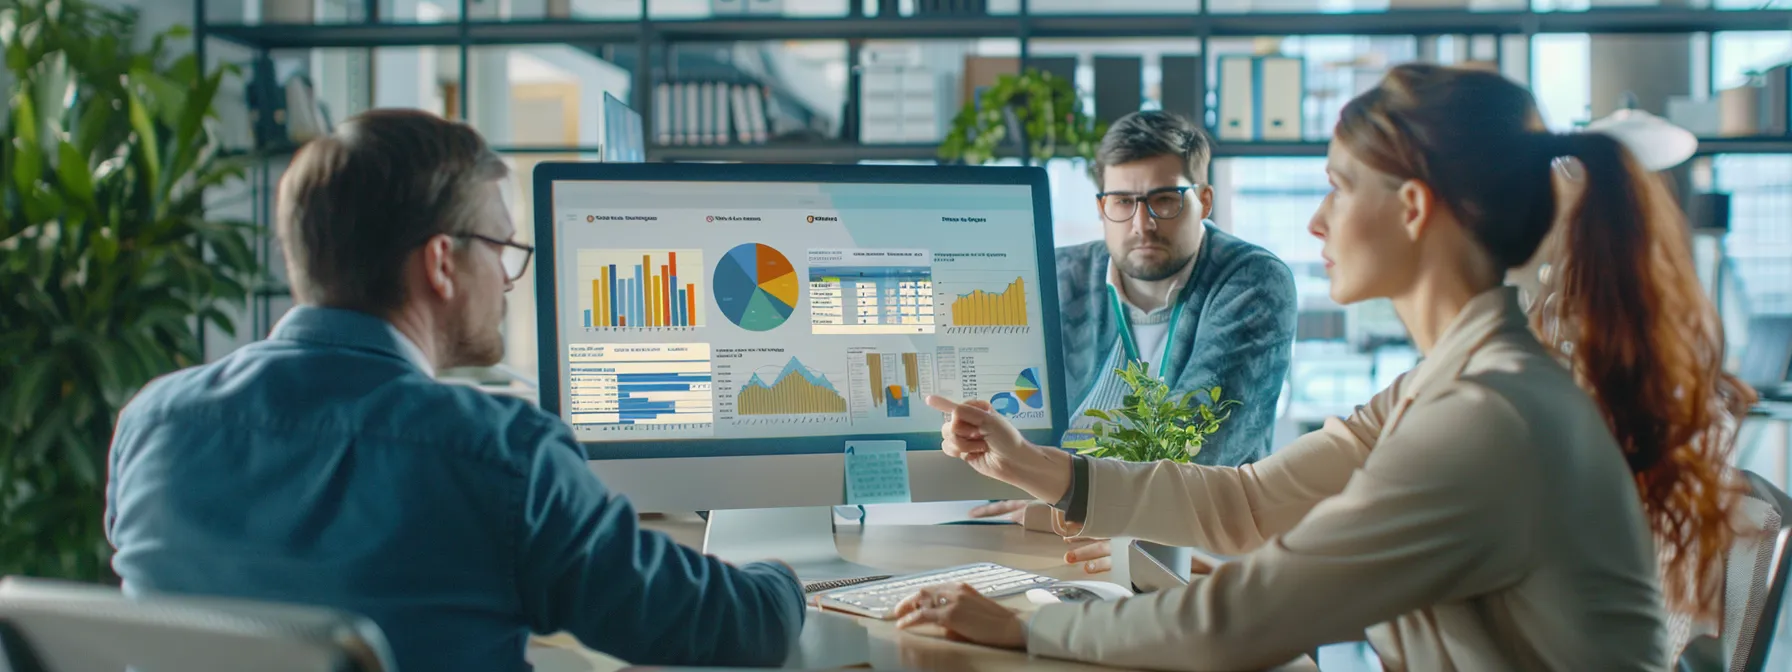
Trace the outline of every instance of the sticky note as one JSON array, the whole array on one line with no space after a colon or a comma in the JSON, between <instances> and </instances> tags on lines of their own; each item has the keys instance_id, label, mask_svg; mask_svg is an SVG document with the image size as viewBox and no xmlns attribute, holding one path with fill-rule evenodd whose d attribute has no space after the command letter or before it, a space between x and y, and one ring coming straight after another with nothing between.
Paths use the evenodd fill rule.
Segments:
<instances>
[{"instance_id":1,"label":"sticky note","mask_svg":"<svg viewBox=\"0 0 1792 672\"><path fill-rule=\"evenodd\" d=\"M846 443L845 453L846 499L848 504L908 503L912 501L906 452L906 443L902 441L855 441Z\"/></svg>"}]
</instances>

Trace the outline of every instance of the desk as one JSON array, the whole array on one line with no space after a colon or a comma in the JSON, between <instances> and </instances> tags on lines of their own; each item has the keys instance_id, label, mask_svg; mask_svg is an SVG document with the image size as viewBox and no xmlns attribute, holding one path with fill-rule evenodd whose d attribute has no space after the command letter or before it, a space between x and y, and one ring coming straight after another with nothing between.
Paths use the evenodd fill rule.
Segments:
<instances>
[{"instance_id":1,"label":"desk","mask_svg":"<svg viewBox=\"0 0 1792 672\"><path fill-rule=\"evenodd\" d=\"M1062 562L1068 545L1055 535L1027 531L1017 525L841 525L836 541L845 559L897 574L985 560L1061 579L1103 579ZM1116 669L1071 662L1029 657L1023 652L1008 651L948 641L935 635L899 631L889 622L810 609L799 652L784 667L826 669L846 667L899 670L985 671L1034 670L1046 672ZM693 515L643 523L693 548L701 548L705 523ZM538 639L540 646L577 647L568 636ZM1304 657L1276 670L1317 670L1315 663ZM1021 596L1003 599L1005 604L1024 611L1034 607ZM551 672L545 665L537 667L540 672Z\"/></svg>"}]
</instances>

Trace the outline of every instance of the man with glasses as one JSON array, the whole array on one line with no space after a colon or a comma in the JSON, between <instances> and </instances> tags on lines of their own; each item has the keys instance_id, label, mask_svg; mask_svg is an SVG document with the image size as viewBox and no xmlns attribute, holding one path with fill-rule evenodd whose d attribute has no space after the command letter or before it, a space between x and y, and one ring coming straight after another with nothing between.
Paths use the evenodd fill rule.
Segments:
<instances>
[{"instance_id":1,"label":"man with glasses","mask_svg":"<svg viewBox=\"0 0 1792 672\"><path fill-rule=\"evenodd\" d=\"M499 190L507 168L472 129L420 111L381 110L360 115L297 154L280 184L277 223L296 306L268 336L213 363L163 377L144 388L119 417L110 460L105 530L117 551L112 564L128 591L188 593L325 605L365 615L380 625L401 670L524 670L528 634L568 632L592 648L636 664L759 666L781 664L804 624L803 589L789 568L775 564L729 565L639 528L633 507L594 478L580 445L563 421L521 400L433 380L437 369L495 364L502 358L505 293L523 277L533 249L519 242Z\"/></svg>"},{"instance_id":2,"label":"man with glasses","mask_svg":"<svg viewBox=\"0 0 1792 672\"><path fill-rule=\"evenodd\" d=\"M1131 388L1114 372L1135 361L1169 385L1175 397L1193 391L1197 403L1239 402L1194 460L1197 464L1238 466L1269 455L1279 394L1290 364L1298 304L1290 269L1270 252L1222 231L1206 219L1213 211L1214 191L1206 182L1211 152L1206 134L1184 117L1159 111L1144 111L1117 120L1105 135L1090 173L1099 190L1096 206L1104 223L1104 240L1056 250L1067 386L1075 410L1066 443L1087 437L1094 420L1084 412L1119 408ZM1093 572L1110 568L1108 544L1099 542L1073 550L1068 557ZM973 510L975 516L999 515L1024 509L1023 502L1000 502ZM1211 399L1208 391L1218 386L1223 399ZM1075 502L1059 502L1058 509L1073 507Z\"/></svg>"}]
</instances>

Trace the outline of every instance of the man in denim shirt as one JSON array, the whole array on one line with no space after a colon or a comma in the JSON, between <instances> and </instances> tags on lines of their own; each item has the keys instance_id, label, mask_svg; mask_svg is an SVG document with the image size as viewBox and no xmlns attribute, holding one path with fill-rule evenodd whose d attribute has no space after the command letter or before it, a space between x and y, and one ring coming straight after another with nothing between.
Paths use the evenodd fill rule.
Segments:
<instances>
[{"instance_id":1,"label":"man in denim shirt","mask_svg":"<svg viewBox=\"0 0 1792 672\"><path fill-rule=\"evenodd\" d=\"M109 466L107 533L117 552L113 562L128 591L203 594L325 605L367 615L383 629L401 670L523 670L528 633L568 632L592 648L636 664L763 665L782 663L805 621L802 588L789 568L768 563L733 567L639 527L634 509L593 477L582 449L563 421L523 402L433 380L436 369L495 364L504 354L499 330L507 291L522 277L532 249L519 243L498 189L506 167L472 129L421 112L389 110L363 114L300 151L281 183L277 221L297 306L267 338L208 365L175 373L147 385L119 417Z\"/></svg>"},{"instance_id":2,"label":"man in denim shirt","mask_svg":"<svg viewBox=\"0 0 1792 672\"><path fill-rule=\"evenodd\" d=\"M1270 451L1278 399L1291 359L1298 305L1290 269L1270 252L1220 230L1205 218L1212 214L1214 191L1206 179L1211 151L1206 134L1186 118L1157 110L1124 116L1109 127L1091 171L1100 192L1097 206L1104 223L1104 240L1060 248L1056 253L1066 379L1074 412L1066 443L1084 438L1093 421L1084 411L1116 409L1130 389L1113 371L1135 361L1169 384L1175 397L1194 390L1197 403L1218 404L1207 391L1219 386L1223 399L1241 402L1193 460L1197 464L1239 466L1264 458ZM1110 568L1108 543L1097 542L1072 550L1066 560L1084 563L1091 572ZM977 508L972 515L997 515L1022 508L1025 502L1003 502Z\"/></svg>"}]
</instances>

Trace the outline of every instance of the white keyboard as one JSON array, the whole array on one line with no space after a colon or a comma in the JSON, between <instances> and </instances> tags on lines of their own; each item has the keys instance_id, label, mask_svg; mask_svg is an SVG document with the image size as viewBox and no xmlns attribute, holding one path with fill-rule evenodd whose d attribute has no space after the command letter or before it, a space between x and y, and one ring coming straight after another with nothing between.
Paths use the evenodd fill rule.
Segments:
<instances>
[{"instance_id":1,"label":"white keyboard","mask_svg":"<svg viewBox=\"0 0 1792 672\"><path fill-rule=\"evenodd\" d=\"M886 579L822 592L813 596L816 606L879 619L890 619L897 604L925 587L944 584L968 584L985 597L996 598L1023 593L1029 589L1055 583L1055 579L991 563L975 563Z\"/></svg>"}]
</instances>

